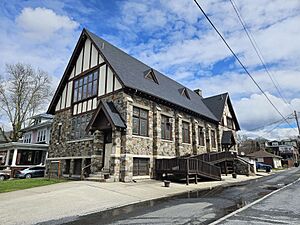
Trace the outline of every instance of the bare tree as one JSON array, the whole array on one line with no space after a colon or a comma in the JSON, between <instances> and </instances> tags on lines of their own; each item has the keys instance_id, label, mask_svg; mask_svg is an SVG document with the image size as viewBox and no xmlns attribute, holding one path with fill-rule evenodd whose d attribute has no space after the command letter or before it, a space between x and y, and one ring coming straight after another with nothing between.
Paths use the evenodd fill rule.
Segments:
<instances>
[{"instance_id":1,"label":"bare tree","mask_svg":"<svg viewBox=\"0 0 300 225\"><path fill-rule=\"evenodd\" d=\"M17 141L20 137L20 131L26 120L44 107L48 103L51 92L50 80L47 73L43 71L38 69L34 70L31 65L18 63L16 64L6 64L6 76L0 76L0 110L2 110L11 123L13 129L12 134L12 141Z\"/></svg>"}]
</instances>

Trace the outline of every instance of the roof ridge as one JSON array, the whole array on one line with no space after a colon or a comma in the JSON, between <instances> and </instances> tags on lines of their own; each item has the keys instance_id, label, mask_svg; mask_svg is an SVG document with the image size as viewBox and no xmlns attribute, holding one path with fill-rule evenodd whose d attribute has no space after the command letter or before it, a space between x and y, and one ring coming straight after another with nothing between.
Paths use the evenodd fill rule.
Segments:
<instances>
[{"instance_id":1,"label":"roof ridge","mask_svg":"<svg viewBox=\"0 0 300 225\"><path fill-rule=\"evenodd\" d=\"M142 61L131 55L126 52L120 48L114 45L100 37L96 34L92 32L85 28L84 28L88 33L93 35L100 39L105 43L109 44L112 47L120 51L124 54L139 62L153 70L154 72L158 72L160 76L164 76L167 79L173 82L176 82L179 86L180 84L181 88L185 88L191 92L196 94L194 95L200 98L201 99L202 99L201 96L200 96L197 94L190 88L173 79L169 77L163 73L152 67L148 65Z\"/></svg>"}]
</instances>

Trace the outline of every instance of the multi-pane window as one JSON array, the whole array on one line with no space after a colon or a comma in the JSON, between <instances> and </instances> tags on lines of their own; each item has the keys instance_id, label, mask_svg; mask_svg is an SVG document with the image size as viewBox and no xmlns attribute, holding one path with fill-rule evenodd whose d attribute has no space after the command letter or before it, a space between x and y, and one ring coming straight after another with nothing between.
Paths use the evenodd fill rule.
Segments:
<instances>
[{"instance_id":1,"label":"multi-pane window","mask_svg":"<svg viewBox=\"0 0 300 225\"><path fill-rule=\"evenodd\" d=\"M171 140L172 138L172 127L171 118L167 117L168 116L161 115L161 138L167 140Z\"/></svg>"},{"instance_id":2,"label":"multi-pane window","mask_svg":"<svg viewBox=\"0 0 300 225\"><path fill-rule=\"evenodd\" d=\"M28 133L24 135L24 138L23 143L31 143L31 135L32 137L31 133Z\"/></svg>"},{"instance_id":3,"label":"multi-pane window","mask_svg":"<svg viewBox=\"0 0 300 225\"><path fill-rule=\"evenodd\" d=\"M204 132L204 128L203 127L199 127L198 130L198 134L199 144L200 146L204 146L205 145Z\"/></svg>"},{"instance_id":4,"label":"multi-pane window","mask_svg":"<svg viewBox=\"0 0 300 225\"><path fill-rule=\"evenodd\" d=\"M215 131L213 130L211 130L211 140L212 148L216 148L216 138Z\"/></svg>"},{"instance_id":5,"label":"multi-pane window","mask_svg":"<svg viewBox=\"0 0 300 225\"><path fill-rule=\"evenodd\" d=\"M42 130L39 130L38 133L37 138L37 142L45 142L46 140L46 129Z\"/></svg>"},{"instance_id":6,"label":"multi-pane window","mask_svg":"<svg viewBox=\"0 0 300 225\"><path fill-rule=\"evenodd\" d=\"M227 127L230 127L228 128L233 129L234 128L233 125L233 120L231 118L227 117Z\"/></svg>"},{"instance_id":7,"label":"multi-pane window","mask_svg":"<svg viewBox=\"0 0 300 225\"><path fill-rule=\"evenodd\" d=\"M91 118L92 114L90 113L86 113L72 118L72 122L71 127L72 125L71 135L71 139L78 139L83 138L88 136L87 131L86 133L86 128Z\"/></svg>"},{"instance_id":8,"label":"multi-pane window","mask_svg":"<svg viewBox=\"0 0 300 225\"><path fill-rule=\"evenodd\" d=\"M140 108L134 107L133 108L133 134L143 136L148 136L148 111Z\"/></svg>"},{"instance_id":9,"label":"multi-pane window","mask_svg":"<svg viewBox=\"0 0 300 225\"><path fill-rule=\"evenodd\" d=\"M73 102L77 102L83 100L97 95L98 89L98 70L95 71L84 76L74 81L74 85Z\"/></svg>"},{"instance_id":10,"label":"multi-pane window","mask_svg":"<svg viewBox=\"0 0 300 225\"><path fill-rule=\"evenodd\" d=\"M190 127L188 122L182 122L182 139L183 143L190 143L190 130L189 126Z\"/></svg>"}]
</instances>

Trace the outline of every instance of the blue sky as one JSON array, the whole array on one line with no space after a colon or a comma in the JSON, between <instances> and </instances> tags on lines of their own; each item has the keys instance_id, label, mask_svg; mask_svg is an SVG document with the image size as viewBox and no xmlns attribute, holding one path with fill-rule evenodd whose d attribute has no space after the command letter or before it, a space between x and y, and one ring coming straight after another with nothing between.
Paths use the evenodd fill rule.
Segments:
<instances>
[{"instance_id":1,"label":"blue sky","mask_svg":"<svg viewBox=\"0 0 300 225\"><path fill-rule=\"evenodd\" d=\"M203 95L208 96L224 92L229 92L244 134L253 135L260 135L270 138L283 137L287 135L295 135L296 131L284 125L270 132L271 127L253 132L246 131L277 120L280 118L240 67L207 22L192 0L147 1L141 0L117 1L62 1L50 0L46 1L30 0L26 1L2 0L0 4L0 25L1 29L0 44L0 73L4 73L5 63L13 63L20 62L29 63L46 71L52 78L54 89L60 80L81 31L85 27L105 39L151 66L192 89L199 88L203 90ZM300 87L299 83L300 71L299 61L300 53L300 2L296 0L285 1L249 0L245 1L235 0L240 13L251 33L255 38L273 78L280 86L283 95L287 100L289 104L284 103L280 97L267 74L263 69L229 1L214 0L210 1L203 1L199 2L251 73L283 115L291 114L293 109L300 111ZM5 126L5 117L1 119Z\"/></svg>"}]
</instances>

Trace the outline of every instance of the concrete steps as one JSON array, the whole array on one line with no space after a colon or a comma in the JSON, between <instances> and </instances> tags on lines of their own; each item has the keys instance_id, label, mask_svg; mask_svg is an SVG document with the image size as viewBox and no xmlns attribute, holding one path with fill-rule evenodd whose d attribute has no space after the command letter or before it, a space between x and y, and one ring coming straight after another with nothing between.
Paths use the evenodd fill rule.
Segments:
<instances>
[{"instance_id":1,"label":"concrete steps","mask_svg":"<svg viewBox=\"0 0 300 225\"><path fill-rule=\"evenodd\" d=\"M96 173L90 174L89 177L87 177L84 179L88 181L101 182L105 182L109 181L109 173L103 172L98 172Z\"/></svg>"}]
</instances>

